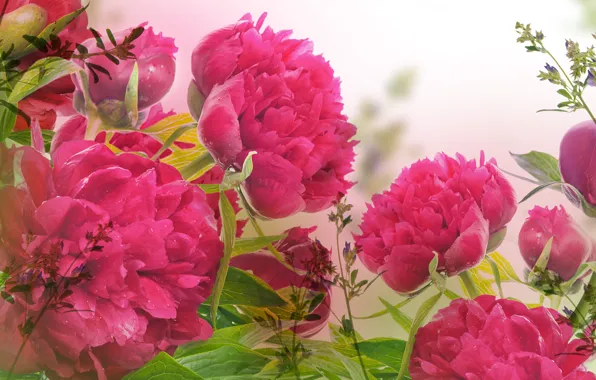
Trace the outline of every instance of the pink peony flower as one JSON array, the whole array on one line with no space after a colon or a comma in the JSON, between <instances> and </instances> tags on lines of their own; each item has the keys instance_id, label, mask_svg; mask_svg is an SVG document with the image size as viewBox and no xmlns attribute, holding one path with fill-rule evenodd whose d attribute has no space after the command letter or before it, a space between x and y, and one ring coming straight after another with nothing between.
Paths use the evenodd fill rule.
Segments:
<instances>
[{"instance_id":1,"label":"pink peony flower","mask_svg":"<svg viewBox=\"0 0 596 380\"><path fill-rule=\"evenodd\" d=\"M547 269L556 273L564 280L568 280L575 275L580 265L588 260L594 247L591 239L572 218L562 205L549 210L548 206L544 208L537 206L529 211L529 216L524 223L519 234L518 243L522 256L529 267L533 268L536 263L549 239L553 238Z\"/></svg>"},{"instance_id":2,"label":"pink peony flower","mask_svg":"<svg viewBox=\"0 0 596 380\"><path fill-rule=\"evenodd\" d=\"M160 351L172 352L178 345L193 340L207 339L212 331L209 325L197 316L196 309L209 296L223 248L218 236L215 220L204 193L198 187L185 182L174 168L133 154L114 155L105 145L89 141L64 142L53 154L53 164L31 148L25 147L15 151L22 177L21 184L0 189L0 221L3 244L0 248L0 267L8 266L14 285L30 285L31 291L24 293L13 293L15 304L0 300L0 369L8 370L22 341L17 325L25 323L26 315L34 317L49 300L51 304L34 330L17 365L17 372L45 371L52 378L121 378L125 373L141 366Z\"/></svg>"},{"instance_id":3,"label":"pink peony flower","mask_svg":"<svg viewBox=\"0 0 596 380\"><path fill-rule=\"evenodd\" d=\"M136 57L139 72L138 95L138 110L143 110L160 101L169 91L173 83L175 75L175 61L174 54L178 49L174 44L174 38L164 37L161 33L156 36L151 26L144 30L141 36L133 41L134 47L131 51ZM134 59L123 60L117 65L104 56L95 56L86 60L87 63L98 65L108 70L111 76L111 80L105 76L101 75L97 84L91 79L89 85L90 95L93 102L101 107L114 101L124 101L126 89L135 63ZM102 51L96 46L95 37L84 42L90 53ZM115 34L116 42L120 43L131 33L132 28ZM107 49L114 48L113 44L108 41L103 41Z\"/></svg>"},{"instance_id":4,"label":"pink peony flower","mask_svg":"<svg viewBox=\"0 0 596 380\"><path fill-rule=\"evenodd\" d=\"M496 380L506 379L525 380L539 379L558 380L583 379L587 380L596 379L596 375L584 371L582 364L589 358L591 353L580 349L584 342L578 339L571 340L574 331L569 323L554 310L542 307L529 309L521 302L503 299L497 300L493 296L483 295L473 300L456 299L449 306L439 311L431 322L418 330L409 368L412 380L443 379L455 379L469 380L473 379Z\"/></svg>"},{"instance_id":5,"label":"pink peony flower","mask_svg":"<svg viewBox=\"0 0 596 380\"><path fill-rule=\"evenodd\" d=\"M315 231L317 227L303 228L295 227L285 232L287 237L275 244L276 249L285 256L287 262L305 273L297 274L280 263L278 259L265 251L257 252L234 257L231 261L232 266L249 271L263 280L276 290L292 286L306 288L319 292L325 292L326 296L320 305L314 309L312 313L320 316L320 320L300 322L294 332L304 337L309 337L319 332L326 324L331 312L331 287L328 282L330 278L329 270L331 265L330 251L321 245L318 241L314 241L309 238L309 234Z\"/></svg>"},{"instance_id":6,"label":"pink peony flower","mask_svg":"<svg viewBox=\"0 0 596 380\"><path fill-rule=\"evenodd\" d=\"M591 204L596 206L596 152L593 150L596 145L596 124L591 120L577 124L567 131L560 144L560 153L559 160L561 175L565 182L574 186L584 197Z\"/></svg>"},{"instance_id":7,"label":"pink peony flower","mask_svg":"<svg viewBox=\"0 0 596 380\"><path fill-rule=\"evenodd\" d=\"M254 158L254 171L245 184L245 190L249 201L255 210L266 218L281 218L300 212L315 212L328 208L337 197L346 193L353 184L344 178L352 169L355 128L342 113L342 104L338 79L322 56L313 55L311 41L290 39L290 31L275 32L269 27L261 31L264 15L254 24L248 14L237 24L211 34L195 48L192 58L193 83L205 99L198 129L199 136L203 144L223 167L240 168L249 151L259 152ZM189 107L195 109L195 100L191 97Z\"/></svg>"},{"instance_id":8,"label":"pink peony flower","mask_svg":"<svg viewBox=\"0 0 596 380\"><path fill-rule=\"evenodd\" d=\"M163 146L161 142L148 135L138 132L133 132L123 133L115 132L109 142L119 149L125 152L140 152L144 153L149 157L153 157ZM84 139L87 124L87 120L84 116L78 115L68 120L57 132L52 141L51 153L55 152L64 142ZM140 130L150 127L165 118L175 114L173 111L164 114L161 104L156 104L150 108L145 122L140 126ZM215 166L200 177L192 182L194 184L219 184L223 180L224 172L221 167ZM219 232L220 230L222 221L220 220L219 205L219 193L206 194L208 204L214 211ZM237 215L240 210L238 195L234 190L230 190L225 192ZM237 220L237 236L240 237L248 220ZM106 141L106 132L100 132L94 141L102 143ZM184 149L191 149L195 146L186 143L176 142L177 146ZM170 155L173 152L168 148L159 157L164 158Z\"/></svg>"},{"instance_id":9,"label":"pink peony flower","mask_svg":"<svg viewBox=\"0 0 596 380\"><path fill-rule=\"evenodd\" d=\"M482 153L479 167L474 160L468 161L458 153L456 160L440 152L432 161L428 159L422 160L403 170L388 191L373 196L372 205L368 205L360 227L363 233L354 237L360 258L368 269L376 273L384 272L382 277L391 288L400 293L410 293L422 287L429 279L428 265L437 251L439 260L438 271L444 271L449 276L454 276L477 265L485 255L490 233L500 231L511 219L516 209L515 195L511 186L498 171L495 160L485 161Z\"/></svg>"}]
</instances>

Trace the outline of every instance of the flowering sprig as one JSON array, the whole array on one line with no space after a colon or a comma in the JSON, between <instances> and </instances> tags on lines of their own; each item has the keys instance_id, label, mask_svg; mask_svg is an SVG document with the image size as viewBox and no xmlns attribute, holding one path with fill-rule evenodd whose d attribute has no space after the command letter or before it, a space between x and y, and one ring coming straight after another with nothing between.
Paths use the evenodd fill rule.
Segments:
<instances>
[{"instance_id":1,"label":"flowering sprig","mask_svg":"<svg viewBox=\"0 0 596 380\"><path fill-rule=\"evenodd\" d=\"M353 323L354 318L352 314L350 302L357 294L360 295L369 287L360 292L361 288L367 283L360 284L357 280L357 270L352 272L351 269L355 259L355 253L350 248L344 256L342 253L339 242L340 235L348 224L353 220L348 213L353 206L340 198L335 203L335 210L329 213L329 221L335 224L336 230L336 243L340 272L333 282L343 290L348 315L341 318L341 333L351 338L353 342L365 380L369 378L358 344L358 340ZM346 260L346 271L344 271L344 266L342 260Z\"/></svg>"},{"instance_id":2,"label":"flowering sprig","mask_svg":"<svg viewBox=\"0 0 596 380\"><path fill-rule=\"evenodd\" d=\"M85 247L72 261L67 270L63 274L59 274L59 258L63 249L63 242L59 241L52 244L48 253L39 252L39 247L31 256L31 260L15 267L10 266L4 269L7 276L2 293L2 298L11 303L16 303L15 297L23 298L26 302L30 301L34 288L43 286L44 292L42 299L47 299L37 315L27 315L25 321L17 327L23 340L9 371L7 380L10 380L21 354L34 330L47 310L72 309L73 305L64 300L74 292L69 288L83 281L90 279L91 275L82 267L72 268L81 256L91 252L103 251L102 243L111 242L109 234L112 230L113 224L109 222L105 225L98 225L97 233L87 232L86 237L87 242Z\"/></svg>"},{"instance_id":3,"label":"flowering sprig","mask_svg":"<svg viewBox=\"0 0 596 380\"><path fill-rule=\"evenodd\" d=\"M596 86L596 54L593 46L588 48L583 52L578 43L567 39L565 44L567 52L566 56L570 61L571 65L568 73L549 50L547 50L544 44L545 35L540 31L534 31L529 24L524 24L517 22L515 27L518 34L517 42L526 44L525 47L528 52L538 52L546 54L552 59L555 65L553 66L548 63L545 66L545 71L540 70L538 78L543 81L548 81L560 87L557 93L567 99L557 104L557 109L545 109L537 111L573 112L582 109L586 110L592 119L596 122L596 118L587 105L583 97L583 92L587 86ZM596 40L596 34L592 35Z\"/></svg>"}]
</instances>

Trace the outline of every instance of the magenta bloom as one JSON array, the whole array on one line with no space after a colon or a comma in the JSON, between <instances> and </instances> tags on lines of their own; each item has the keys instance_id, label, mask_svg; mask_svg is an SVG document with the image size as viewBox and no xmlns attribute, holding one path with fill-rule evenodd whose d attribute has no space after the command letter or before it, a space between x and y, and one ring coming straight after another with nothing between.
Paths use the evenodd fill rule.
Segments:
<instances>
[{"instance_id":1,"label":"magenta bloom","mask_svg":"<svg viewBox=\"0 0 596 380\"><path fill-rule=\"evenodd\" d=\"M449 276L454 276L477 265L485 255L490 234L499 231L510 221L516 210L515 196L512 188L498 170L494 159L485 163L482 154L479 167L474 160L468 161L458 153L457 160L439 152L434 160L425 159L405 168L388 191L373 196L360 226L362 234L354 235L360 258L368 269L376 273L384 272L383 279L394 290L401 293L409 293L421 288L429 279L428 266L436 251L439 255L438 271L444 271Z\"/></svg>"},{"instance_id":2,"label":"magenta bloom","mask_svg":"<svg viewBox=\"0 0 596 380\"><path fill-rule=\"evenodd\" d=\"M561 141L559 162L561 174L565 182L574 186L584 197L591 204L596 206L596 152L594 148L596 145L596 125L591 119L578 124L569 129Z\"/></svg>"},{"instance_id":3,"label":"magenta bloom","mask_svg":"<svg viewBox=\"0 0 596 380\"><path fill-rule=\"evenodd\" d=\"M302 276L287 268L272 255L264 251L233 257L231 265L244 270L248 270L268 283L273 289L277 290L292 286L311 289L318 292L325 292L326 296L320 305L314 309L312 313L320 316L320 320L300 322L294 332L304 337L309 337L319 332L326 324L331 312L331 287L328 282L330 278L328 271L331 264L330 251L321 245L318 241L314 241L309 238L309 234L315 231L317 227L303 228L295 227L285 232L287 237L275 244L276 249L284 255L287 262L296 268L306 272Z\"/></svg>"},{"instance_id":4,"label":"magenta bloom","mask_svg":"<svg viewBox=\"0 0 596 380\"><path fill-rule=\"evenodd\" d=\"M568 321L552 309L542 307L529 309L521 302L502 299L496 300L494 296L482 295L473 300L458 299L451 302L450 306L439 311L431 322L418 330L409 368L412 380L442 379L481 380L531 380L535 379L564 380L578 379L591 380L596 379L596 375L585 371L582 365L592 353L581 349L585 342L579 339L572 340L573 330Z\"/></svg>"},{"instance_id":5,"label":"magenta bloom","mask_svg":"<svg viewBox=\"0 0 596 380\"><path fill-rule=\"evenodd\" d=\"M343 106L338 81L329 64L322 56L313 55L311 41L290 39L290 31L275 32L268 27L261 31L264 15L254 24L248 14L235 25L215 32L202 41L194 50L192 60L193 83L206 99L202 111L198 131L202 143L222 166L240 168L249 151L259 152L254 158L255 170L245 184L245 190L252 206L264 217L281 218L300 212L315 212L328 208L337 197L346 193L353 184L344 178L352 169L355 128L342 113Z\"/></svg>"},{"instance_id":6,"label":"magenta bloom","mask_svg":"<svg viewBox=\"0 0 596 380\"><path fill-rule=\"evenodd\" d=\"M156 35L151 27L147 27L138 39L134 40L134 47L131 51L136 57L139 73L138 96L138 110L143 110L160 101L169 91L173 83L175 75L175 61L174 54L178 49L174 44L174 38L164 37L161 33ZM117 100L124 101L125 93L135 61L135 59L123 60L117 65L104 56L96 56L89 58L86 62L101 66L108 70L111 76L112 80L101 74L97 84L91 78L89 84L91 100L100 106L102 102ZM83 43L91 53L100 51L93 37ZM129 29L115 34L116 42L121 43L128 34L133 30ZM105 38L106 49L114 48L113 44Z\"/></svg>"},{"instance_id":7,"label":"magenta bloom","mask_svg":"<svg viewBox=\"0 0 596 380\"><path fill-rule=\"evenodd\" d=\"M592 241L561 205L550 210L546 207L544 208L537 206L529 211L529 216L524 223L521 229L518 240L520 251L527 265L532 269L535 265L549 239L553 238L547 269L556 273L564 280L570 279L577 271L580 265L587 261L592 253L593 247Z\"/></svg>"},{"instance_id":8,"label":"magenta bloom","mask_svg":"<svg viewBox=\"0 0 596 380\"><path fill-rule=\"evenodd\" d=\"M215 219L204 193L198 187L185 182L174 168L133 154L114 155L105 145L89 141L64 142L53 154L53 169L49 161L31 148L20 148L15 153L22 156L20 163L23 183L17 187L7 186L0 189L0 221L3 245L0 249L0 266L7 267L16 285L30 285L30 293L14 293L14 305L0 299L0 368L7 371L21 342L17 326L25 321L26 315L36 315L52 294L48 283L62 283L66 290L53 301L34 330L17 367L18 372L45 371L52 378L119 378L128 371L138 368L160 351L172 352L178 345L193 340L207 340L212 331L209 325L197 316L196 309L209 296L223 248L218 236Z\"/></svg>"}]
</instances>

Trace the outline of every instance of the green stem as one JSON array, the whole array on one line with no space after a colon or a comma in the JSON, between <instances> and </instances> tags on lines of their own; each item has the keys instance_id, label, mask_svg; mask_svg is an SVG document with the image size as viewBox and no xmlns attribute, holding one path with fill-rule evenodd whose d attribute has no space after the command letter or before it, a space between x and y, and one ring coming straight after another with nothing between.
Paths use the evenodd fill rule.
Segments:
<instances>
[{"instance_id":1,"label":"green stem","mask_svg":"<svg viewBox=\"0 0 596 380\"><path fill-rule=\"evenodd\" d=\"M348 317L350 319L352 332L352 338L354 345L365 379L367 380L369 379L364 362L363 361L358 344L356 333L353 322L354 320L351 309L350 302L345 284L347 280L345 276L342 261L342 256L339 243L339 234L340 236L338 221L336 221L336 243L340 272L341 277L344 283L341 287L343 291L347 309Z\"/></svg>"},{"instance_id":2,"label":"green stem","mask_svg":"<svg viewBox=\"0 0 596 380\"><path fill-rule=\"evenodd\" d=\"M542 43L540 41L540 45L543 50L546 54L550 56L550 57L561 71L565 77L571 87L571 88L575 88L575 86L565 70L563 68L558 61L553 55L551 52L546 49ZM581 93L578 93L577 95L584 108L587 112L593 121L596 123L596 118L587 105L584 99L583 98ZM571 92L575 93L575 91Z\"/></svg>"},{"instance_id":3,"label":"green stem","mask_svg":"<svg viewBox=\"0 0 596 380\"><path fill-rule=\"evenodd\" d=\"M87 127L85 133L85 140L89 140L94 141L96 137L102 129L103 124L100 117L95 112L89 112L88 117Z\"/></svg>"},{"instance_id":4,"label":"green stem","mask_svg":"<svg viewBox=\"0 0 596 380\"><path fill-rule=\"evenodd\" d=\"M586 320L591 308L594 307L594 300L589 298L593 297L593 292L585 292L574 311L570 318L570 320L573 326L579 326L583 323L589 324L589 321ZM588 286L591 290L592 289L596 288L596 272L594 272L591 277Z\"/></svg>"},{"instance_id":5,"label":"green stem","mask_svg":"<svg viewBox=\"0 0 596 380\"><path fill-rule=\"evenodd\" d=\"M459 274L459 275L462 280L465 287L471 299L474 299L480 295L480 294L470 275L469 271L465 271Z\"/></svg>"}]
</instances>

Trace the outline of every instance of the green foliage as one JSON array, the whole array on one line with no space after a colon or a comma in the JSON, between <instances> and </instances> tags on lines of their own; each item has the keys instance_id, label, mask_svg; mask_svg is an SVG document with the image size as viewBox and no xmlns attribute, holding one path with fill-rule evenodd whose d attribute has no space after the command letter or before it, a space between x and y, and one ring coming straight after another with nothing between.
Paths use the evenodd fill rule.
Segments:
<instances>
[{"instance_id":1,"label":"green foliage","mask_svg":"<svg viewBox=\"0 0 596 380\"><path fill-rule=\"evenodd\" d=\"M24 130L22 131L16 131L11 133L8 137L8 139L22 145L31 146L31 130ZM52 139L55 134L55 132L51 130L41 130L42 135L44 142L44 146L46 151L50 150Z\"/></svg>"},{"instance_id":2,"label":"green foliage","mask_svg":"<svg viewBox=\"0 0 596 380\"><path fill-rule=\"evenodd\" d=\"M126 376L123 380L200 380L204 379L196 373L182 365L171 357L166 352L161 352L140 369Z\"/></svg>"}]
</instances>

